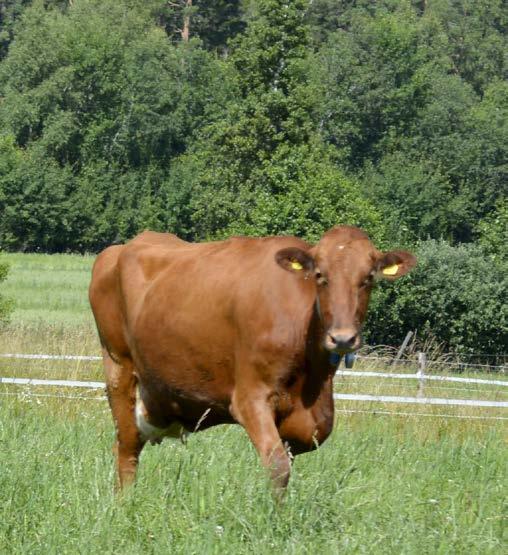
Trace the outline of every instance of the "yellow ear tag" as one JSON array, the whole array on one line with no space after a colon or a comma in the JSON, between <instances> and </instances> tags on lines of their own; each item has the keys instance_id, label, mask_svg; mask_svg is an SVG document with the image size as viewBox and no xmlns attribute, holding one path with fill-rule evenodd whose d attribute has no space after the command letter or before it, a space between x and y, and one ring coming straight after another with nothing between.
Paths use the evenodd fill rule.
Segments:
<instances>
[{"instance_id":1,"label":"yellow ear tag","mask_svg":"<svg viewBox=\"0 0 508 555\"><path fill-rule=\"evenodd\" d=\"M381 272L385 275L392 276L397 274L399 267L399 265L395 264L384 268Z\"/></svg>"},{"instance_id":2,"label":"yellow ear tag","mask_svg":"<svg viewBox=\"0 0 508 555\"><path fill-rule=\"evenodd\" d=\"M302 270L303 268L303 266L297 261L292 261L291 264L292 269L297 270Z\"/></svg>"}]
</instances>

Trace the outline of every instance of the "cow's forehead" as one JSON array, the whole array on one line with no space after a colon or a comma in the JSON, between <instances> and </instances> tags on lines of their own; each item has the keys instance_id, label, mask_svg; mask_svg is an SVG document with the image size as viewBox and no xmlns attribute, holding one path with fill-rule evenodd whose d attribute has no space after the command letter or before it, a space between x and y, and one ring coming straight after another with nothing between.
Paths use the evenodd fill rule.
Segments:
<instances>
[{"instance_id":1,"label":"cow's forehead","mask_svg":"<svg viewBox=\"0 0 508 555\"><path fill-rule=\"evenodd\" d=\"M323 236L322 240L335 239L339 240L340 239L352 241L353 240L369 239L367 233L361 229L353 226L342 225L340 226L336 226L327 231Z\"/></svg>"},{"instance_id":2,"label":"cow's forehead","mask_svg":"<svg viewBox=\"0 0 508 555\"><path fill-rule=\"evenodd\" d=\"M376 259L377 251L365 233L357 228L353 228L346 226L342 226L333 229L325 234L316 246L315 253L317 263L330 268L339 266L352 268L356 268L360 271L365 270L367 272Z\"/></svg>"}]
</instances>

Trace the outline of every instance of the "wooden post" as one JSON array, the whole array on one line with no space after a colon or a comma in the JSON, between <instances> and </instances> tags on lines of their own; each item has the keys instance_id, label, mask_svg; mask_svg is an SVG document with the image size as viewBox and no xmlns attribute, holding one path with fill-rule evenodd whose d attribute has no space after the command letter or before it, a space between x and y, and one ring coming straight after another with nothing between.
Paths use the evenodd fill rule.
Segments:
<instances>
[{"instance_id":1,"label":"wooden post","mask_svg":"<svg viewBox=\"0 0 508 555\"><path fill-rule=\"evenodd\" d=\"M398 363L411 338L413 334L413 332L409 330L395 358L392 362L392 366Z\"/></svg>"},{"instance_id":2,"label":"wooden post","mask_svg":"<svg viewBox=\"0 0 508 555\"><path fill-rule=\"evenodd\" d=\"M426 354L423 352L418 352L418 369L417 373L418 379L418 390L417 397L424 397L424 383L425 379L426 359Z\"/></svg>"}]
</instances>

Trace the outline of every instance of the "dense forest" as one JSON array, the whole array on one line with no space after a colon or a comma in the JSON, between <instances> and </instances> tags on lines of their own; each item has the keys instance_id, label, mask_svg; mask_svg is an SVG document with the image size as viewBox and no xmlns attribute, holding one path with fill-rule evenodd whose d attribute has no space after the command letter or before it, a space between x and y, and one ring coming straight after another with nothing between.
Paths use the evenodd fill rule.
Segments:
<instances>
[{"instance_id":1,"label":"dense forest","mask_svg":"<svg viewBox=\"0 0 508 555\"><path fill-rule=\"evenodd\" d=\"M508 81L508 8L505 0L235 0L5 0L0 2L0 249L49 252L97 252L108 244L127 240L142 229L169 230L190 241L213 239L234 235L295 234L313 241L334 224L347 223L364 227L379 247L411 247L419 257L418 270L394 286L379 287L368 326L371 341L397 343L409 328L434 335L449 349L465 352L507 353L508 349Z\"/></svg>"}]
</instances>

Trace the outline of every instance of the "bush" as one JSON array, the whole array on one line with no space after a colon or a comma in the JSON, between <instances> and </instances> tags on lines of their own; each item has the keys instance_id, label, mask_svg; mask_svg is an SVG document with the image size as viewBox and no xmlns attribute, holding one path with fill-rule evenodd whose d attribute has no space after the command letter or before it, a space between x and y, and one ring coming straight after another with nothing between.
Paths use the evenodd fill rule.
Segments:
<instances>
[{"instance_id":1,"label":"bush","mask_svg":"<svg viewBox=\"0 0 508 555\"><path fill-rule=\"evenodd\" d=\"M504 261L493 258L481 247L473 245L461 245L454 247L443 241L428 240L419 244L415 250L418 261L418 267L407 276L394 284L382 283L374 293L366 329L366 339L373 344L400 344L408 330L417 330L420 336L434 336L448 350L460 353L474 353L480 349L484 353L498 354L506 353L508 342L508 264Z\"/></svg>"},{"instance_id":2,"label":"bush","mask_svg":"<svg viewBox=\"0 0 508 555\"><path fill-rule=\"evenodd\" d=\"M490 256L497 260L508 260L508 200L498 202L495 210L492 212L478 224L477 229L479 235L478 242Z\"/></svg>"},{"instance_id":3,"label":"bush","mask_svg":"<svg viewBox=\"0 0 508 555\"><path fill-rule=\"evenodd\" d=\"M8 322L10 314L12 311L13 306L11 300L0 294L0 325L3 325ZM4 281L7 277L8 273L8 265L0 260L0 283Z\"/></svg>"}]
</instances>

